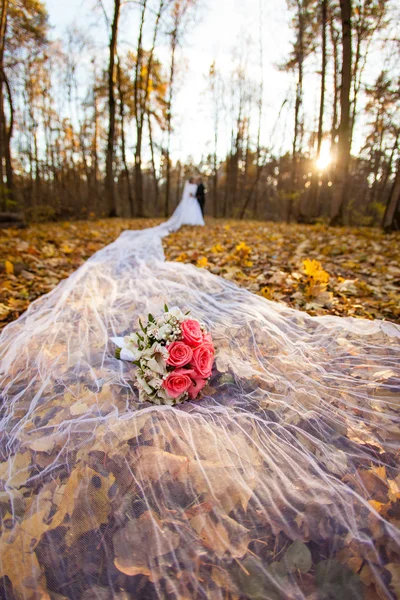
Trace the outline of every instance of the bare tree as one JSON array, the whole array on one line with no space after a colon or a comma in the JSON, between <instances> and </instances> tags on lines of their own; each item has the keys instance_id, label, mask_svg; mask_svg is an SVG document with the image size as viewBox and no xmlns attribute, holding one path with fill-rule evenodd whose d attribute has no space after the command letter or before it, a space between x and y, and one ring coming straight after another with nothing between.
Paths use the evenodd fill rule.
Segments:
<instances>
[{"instance_id":1,"label":"bare tree","mask_svg":"<svg viewBox=\"0 0 400 600\"><path fill-rule=\"evenodd\" d=\"M169 213L170 198L171 178L171 161L170 157L172 132L172 106L174 98L176 71L176 53L186 26L189 9L196 5L196 0L174 0L171 11L171 28L169 32L170 49L171 55L169 73L169 92L167 104L167 145L165 150L166 168L165 202L164 211L166 217Z\"/></svg>"},{"instance_id":2,"label":"bare tree","mask_svg":"<svg viewBox=\"0 0 400 600\"><path fill-rule=\"evenodd\" d=\"M386 25L385 18L387 10L388 0L353 0L355 5L353 10L352 25L355 41L355 48L352 72L352 90L350 143L352 143L353 135L357 114L357 106L359 95L362 85L363 76L366 66L372 42L376 32L383 28Z\"/></svg>"},{"instance_id":3,"label":"bare tree","mask_svg":"<svg viewBox=\"0 0 400 600\"><path fill-rule=\"evenodd\" d=\"M118 56L117 65L117 84L119 103L120 120L121 138L121 151L123 167L123 171L126 187L130 212L130 216L134 217L134 203L130 180L129 169L127 161L126 150L125 125L125 93L122 78L122 71L120 61Z\"/></svg>"},{"instance_id":4,"label":"bare tree","mask_svg":"<svg viewBox=\"0 0 400 600\"><path fill-rule=\"evenodd\" d=\"M118 26L120 14L121 0L114 0L114 13L111 28L109 47L108 87L109 126L108 133L106 160L106 189L108 208L108 216L113 217L117 216L115 187L114 182L114 169L115 137L116 108L115 91L115 61L117 48L118 30Z\"/></svg>"},{"instance_id":5,"label":"bare tree","mask_svg":"<svg viewBox=\"0 0 400 600\"><path fill-rule=\"evenodd\" d=\"M289 8L294 9L295 13L293 18L292 25L296 35L290 59L282 66L283 70L292 71L296 72L296 89L294 109L294 127L292 143L291 190L287 197L286 221L290 222L292 216L294 201L298 194L298 166L301 150L304 129L304 125L302 112L303 94L304 64L306 58L314 49L314 21L313 0L288 0Z\"/></svg>"},{"instance_id":6,"label":"bare tree","mask_svg":"<svg viewBox=\"0 0 400 600\"><path fill-rule=\"evenodd\" d=\"M382 224L383 229L388 232L400 229L400 159L398 162L396 175L391 192L390 196L389 196Z\"/></svg>"},{"instance_id":7,"label":"bare tree","mask_svg":"<svg viewBox=\"0 0 400 600\"><path fill-rule=\"evenodd\" d=\"M7 133L4 106L4 90L5 80L4 59L5 41L7 25L8 4L9 4L8 0L3 0L0 15L0 186L3 187L4 183L4 170L3 159L5 152ZM2 188L0 192L2 199L2 210L6 208L5 202L8 194L4 194ZM12 186L10 187L10 182L7 182L9 189L9 194L12 194Z\"/></svg>"},{"instance_id":8,"label":"bare tree","mask_svg":"<svg viewBox=\"0 0 400 600\"><path fill-rule=\"evenodd\" d=\"M341 80L340 103L340 122L338 134L337 154L334 186L331 210L331 218L330 223L333 225L338 225L343 223L343 212L347 191L346 187L349 169L351 146L350 113L350 93L352 77L352 26L351 22L352 12L351 0L340 0L342 31L342 65Z\"/></svg>"},{"instance_id":9,"label":"bare tree","mask_svg":"<svg viewBox=\"0 0 400 600\"><path fill-rule=\"evenodd\" d=\"M145 121L145 117L148 112L148 104L150 93L151 81L153 74L154 55L161 18L165 7L165 0L159 0L153 32L152 45L149 52L143 52L143 27L145 22L145 18L147 5L147 0L142 0L140 24L137 48L137 58L135 78L134 95L136 127L135 176L135 191L138 216L143 216L143 190L142 167L142 146Z\"/></svg>"},{"instance_id":10,"label":"bare tree","mask_svg":"<svg viewBox=\"0 0 400 600\"><path fill-rule=\"evenodd\" d=\"M320 98L318 122L317 140L316 163L319 159L321 154L321 148L323 135L324 117L325 102L326 80L327 50L327 14L328 0L322 0L321 7L321 73ZM313 218L318 204L318 198L320 187L318 184L316 173L314 171L311 184L310 194L306 211L309 217Z\"/></svg>"},{"instance_id":11,"label":"bare tree","mask_svg":"<svg viewBox=\"0 0 400 600\"><path fill-rule=\"evenodd\" d=\"M213 154L213 175L212 179L213 183L213 213L214 217L217 217L219 213L218 198L218 146L221 106L222 84L220 74L217 68L215 61L210 65L209 74L209 89L211 93L213 112L214 143Z\"/></svg>"}]
</instances>

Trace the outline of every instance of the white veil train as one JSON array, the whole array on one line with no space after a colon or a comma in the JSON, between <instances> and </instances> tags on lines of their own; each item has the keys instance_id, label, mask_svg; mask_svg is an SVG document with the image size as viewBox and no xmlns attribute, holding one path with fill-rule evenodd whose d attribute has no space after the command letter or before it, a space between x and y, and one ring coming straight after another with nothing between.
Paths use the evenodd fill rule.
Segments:
<instances>
[{"instance_id":1,"label":"white veil train","mask_svg":"<svg viewBox=\"0 0 400 600\"><path fill-rule=\"evenodd\" d=\"M165 262L161 240L177 223L170 222L144 231L125 231L114 243L100 251L50 293L33 303L23 316L5 328L0 338L1 402L0 445L0 505L2 521L0 544L0 597L9 600L175 599L218 600L272 599L393 598L399 587L400 540L399 415L400 365L400 327L389 323L332 317L315 318L264 299L194 266ZM114 359L111 338L136 329L139 317L161 312L164 303L181 306L208 325L217 347L216 368L204 399L175 408L140 405L134 382L135 367Z\"/></svg>"}]
</instances>

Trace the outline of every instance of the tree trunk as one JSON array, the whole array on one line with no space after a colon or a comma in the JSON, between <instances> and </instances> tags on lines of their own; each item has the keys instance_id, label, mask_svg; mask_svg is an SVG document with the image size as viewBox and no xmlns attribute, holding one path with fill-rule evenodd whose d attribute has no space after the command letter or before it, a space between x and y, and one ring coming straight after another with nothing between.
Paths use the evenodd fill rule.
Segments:
<instances>
[{"instance_id":1,"label":"tree trunk","mask_svg":"<svg viewBox=\"0 0 400 600\"><path fill-rule=\"evenodd\" d=\"M332 126L331 127L331 154L334 155L334 149L336 145L336 138L338 126L338 103L339 91L338 78L339 74L338 55L338 33L334 25L334 19L333 15L330 15L329 23L330 27L330 32L333 54L333 85L334 89L333 98Z\"/></svg>"},{"instance_id":2,"label":"tree trunk","mask_svg":"<svg viewBox=\"0 0 400 600\"><path fill-rule=\"evenodd\" d=\"M385 2L378 2L376 7L375 18L372 27L368 23L368 17L361 12L366 8L367 2L363 5L359 18L360 19L355 28L356 36L356 47L353 74L353 97L351 110L350 131L350 144L352 144L354 128L357 115L357 106L358 96L362 86L363 75L366 65L374 33L379 30L385 13ZM362 41L367 39L367 43L362 48Z\"/></svg>"},{"instance_id":3,"label":"tree trunk","mask_svg":"<svg viewBox=\"0 0 400 600\"><path fill-rule=\"evenodd\" d=\"M137 46L137 51L135 75L134 93L136 128L136 138L135 161L134 169L135 173L135 197L137 212L137 216L143 217L143 192L142 169L142 147L143 125L143 117L145 109L142 97L143 93L142 84L142 60L143 50L142 46L143 36L143 30L147 4L147 0L142 0L142 6L139 31Z\"/></svg>"},{"instance_id":4,"label":"tree trunk","mask_svg":"<svg viewBox=\"0 0 400 600\"><path fill-rule=\"evenodd\" d=\"M384 156L383 147L384 134L386 133L384 123L384 110L383 106L379 107L376 122L376 132L379 137L379 142L378 147L375 151L374 161L373 176L373 180L370 192L370 196L367 203L367 213L370 213L370 205L374 203L376 199L379 187L378 177L380 169L383 156Z\"/></svg>"},{"instance_id":5,"label":"tree trunk","mask_svg":"<svg viewBox=\"0 0 400 600\"><path fill-rule=\"evenodd\" d=\"M5 41L7 25L8 0L3 0L2 3L0 17L0 188L1 208L5 210L11 189L5 189L4 170L4 163L7 163L6 155L7 137L7 131L5 115L4 100L4 86L5 82L4 61L4 57ZM7 186L9 188L8 176L6 172Z\"/></svg>"},{"instance_id":6,"label":"tree trunk","mask_svg":"<svg viewBox=\"0 0 400 600\"><path fill-rule=\"evenodd\" d=\"M94 120L93 126L94 125L93 133L91 154L92 160L92 179L95 201L91 206L95 213L99 208L98 204L99 196L98 178L99 168L98 149L99 127L99 116L97 92L97 79L96 72L94 72L93 102L93 108L94 112L93 116Z\"/></svg>"},{"instance_id":7,"label":"tree trunk","mask_svg":"<svg viewBox=\"0 0 400 600\"><path fill-rule=\"evenodd\" d=\"M264 91L263 46L263 2L260 0L259 5L259 56L260 78L259 100L258 105L258 118L257 141L256 164L256 174L255 183L251 189L254 189L254 198L253 215L256 219L258 216L258 183L260 179L262 167L261 162L261 132L263 113L263 97ZM250 190L249 196L251 197L252 191Z\"/></svg>"},{"instance_id":8,"label":"tree trunk","mask_svg":"<svg viewBox=\"0 0 400 600\"><path fill-rule=\"evenodd\" d=\"M214 132L214 143L213 166L213 204L214 202L213 210L213 214L216 219L218 216L218 165L217 158L218 136L218 129L216 128Z\"/></svg>"},{"instance_id":9,"label":"tree trunk","mask_svg":"<svg viewBox=\"0 0 400 600\"><path fill-rule=\"evenodd\" d=\"M380 195L384 196L388 181L391 175L392 170L392 166L395 153L398 147L400 133L400 129L397 129L396 135L394 143L392 147L386 171L380 187Z\"/></svg>"},{"instance_id":10,"label":"tree trunk","mask_svg":"<svg viewBox=\"0 0 400 600\"><path fill-rule=\"evenodd\" d=\"M177 41L177 30L175 29L171 36L171 60L169 84L169 95L167 109L167 137L166 160L166 188L164 214L167 218L169 213L170 196L171 174L170 151L172 128L172 116L171 112L172 108L173 92L173 87L175 75L175 56Z\"/></svg>"},{"instance_id":11,"label":"tree trunk","mask_svg":"<svg viewBox=\"0 0 400 600\"><path fill-rule=\"evenodd\" d=\"M320 100L318 126L317 139L317 146L316 161L320 158L323 133L324 107L325 107L326 67L327 58L326 47L326 35L327 13L327 6L328 0L322 0L321 14L322 34L322 54L321 75ZM319 205L318 198L320 192L320 188L318 184L318 178L314 168L310 191L309 202L306 212L307 216L307 220L314 217L316 213L317 205Z\"/></svg>"},{"instance_id":12,"label":"tree trunk","mask_svg":"<svg viewBox=\"0 0 400 600\"><path fill-rule=\"evenodd\" d=\"M116 115L116 108L114 84L115 78L115 58L117 46L118 28L118 24L120 13L120 8L121 0L114 0L114 13L109 46L108 90L109 114L109 126L106 159L106 188L108 211L109 217L115 217L117 213L116 206L116 199L114 181L115 121Z\"/></svg>"},{"instance_id":13,"label":"tree trunk","mask_svg":"<svg viewBox=\"0 0 400 600\"><path fill-rule=\"evenodd\" d=\"M400 159L398 162L396 177L392 189L390 196L389 196L382 224L384 231L388 232L400 229Z\"/></svg>"},{"instance_id":14,"label":"tree trunk","mask_svg":"<svg viewBox=\"0 0 400 600\"><path fill-rule=\"evenodd\" d=\"M151 158L153 174L154 185L155 199L155 204L158 212L159 206L158 208L159 192L159 184L156 169L155 158L154 147L150 114L147 114L148 121L149 137L149 141L151 154Z\"/></svg>"},{"instance_id":15,"label":"tree trunk","mask_svg":"<svg viewBox=\"0 0 400 600\"><path fill-rule=\"evenodd\" d=\"M124 167L124 175L128 197L129 208L131 217L135 216L134 215L134 202L130 182L129 172L126 155L125 128L125 101L124 94L122 88L121 71L120 62L118 58L117 63L117 83L119 99L120 108L121 134L121 149L122 159Z\"/></svg>"},{"instance_id":16,"label":"tree trunk","mask_svg":"<svg viewBox=\"0 0 400 600\"><path fill-rule=\"evenodd\" d=\"M302 102L303 88L303 72L304 50L304 33L303 10L302 0L298 0L298 38L296 48L296 54L298 73L298 77L296 89L295 112L294 131L292 147L292 161L291 184L291 192L289 195L287 202L286 221L290 222L293 210L293 205L294 197L297 191L297 173L298 151L298 143L299 133L301 129L300 114L300 110Z\"/></svg>"},{"instance_id":17,"label":"tree trunk","mask_svg":"<svg viewBox=\"0 0 400 600\"><path fill-rule=\"evenodd\" d=\"M351 22L352 9L351 0L340 0L342 29L342 69L341 82L340 103L341 115L339 129L335 178L335 182L332 199L331 214L330 225L339 225L343 224L343 212L347 190L347 184L349 168L351 146L350 133L350 95L352 72Z\"/></svg>"},{"instance_id":18,"label":"tree trunk","mask_svg":"<svg viewBox=\"0 0 400 600\"><path fill-rule=\"evenodd\" d=\"M14 124L14 108L12 98L11 90L5 71L3 70L0 75L0 85L2 89L0 96L0 119L3 130L2 139L3 153L5 164L5 169L7 185L7 198L12 204L15 200L14 195L14 175L12 166L11 149L11 142ZM7 127L4 110L3 82L7 93L10 115L10 122L8 128Z\"/></svg>"},{"instance_id":19,"label":"tree trunk","mask_svg":"<svg viewBox=\"0 0 400 600\"><path fill-rule=\"evenodd\" d=\"M318 128L317 141L317 160L320 156L323 133L323 121L324 115L325 97L326 65L327 60L326 45L326 35L327 13L327 0L322 0L322 12L321 16L322 20L322 53L321 76L320 101L319 114Z\"/></svg>"}]
</instances>

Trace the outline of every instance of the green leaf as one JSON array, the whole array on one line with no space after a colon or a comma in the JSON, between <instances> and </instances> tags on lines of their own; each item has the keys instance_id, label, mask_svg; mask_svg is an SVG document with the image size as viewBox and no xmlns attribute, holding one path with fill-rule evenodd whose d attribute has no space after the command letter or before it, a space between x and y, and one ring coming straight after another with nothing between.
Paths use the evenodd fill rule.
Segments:
<instances>
[{"instance_id":1,"label":"green leaf","mask_svg":"<svg viewBox=\"0 0 400 600\"><path fill-rule=\"evenodd\" d=\"M316 567L315 576L318 589L318 596L319 600L329 600L339 598L342 600L363 600L363 586L359 576L349 568L339 563L333 559L329 559L319 563Z\"/></svg>"},{"instance_id":2,"label":"green leaf","mask_svg":"<svg viewBox=\"0 0 400 600\"><path fill-rule=\"evenodd\" d=\"M155 321L155 320L152 314L150 312L148 316L148 321L152 323L156 322Z\"/></svg>"},{"instance_id":3,"label":"green leaf","mask_svg":"<svg viewBox=\"0 0 400 600\"><path fill-rule=\"evenodd\" d=\"M166 303L164 305L164 310L165 312L169 312L169 309Z\"/></svg>"},{"instance_id":4,"label":"green leaf","mask_svg":"<svg viewBox=\"0 0 400 600\"><path fill-rule=\"evenodd\" d=\"M283 567L279 562L274 562L269 565L263 565L260 559L253 557L248 557L241 563L244 568L238 568L235 579L242 595L253 600L282 600L282 589L287 587L287 577Z\"/></svg>"},{"instance_id":5,"label":"green leaf","mask_svg":"<svg viewBox=\"0 0 400 600\"><path fill-rule=\"evenodd\" d=\"M286 568L290 572L294 572L299 571L303 573L307 573L311 569L312 565L312 560L311 553L308 547L303 543L299 540L296 540L288 549L284 555L283 562Z\"/></svg>"}]
</instances>

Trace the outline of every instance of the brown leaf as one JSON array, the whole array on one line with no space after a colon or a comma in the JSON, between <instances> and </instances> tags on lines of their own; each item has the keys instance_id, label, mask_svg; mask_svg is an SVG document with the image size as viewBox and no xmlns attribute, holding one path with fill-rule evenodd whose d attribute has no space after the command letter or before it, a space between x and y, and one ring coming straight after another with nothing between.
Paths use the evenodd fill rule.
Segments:
<instances>
[{"instance_id":1,"label":"brown leaf","mask_svg":"<svg viewBox=\"0 0 400 600\"><path fill-rule=\"evenodd\" d=\"M233 558L240 558L247 552L247 548L250 541L247 529L229 517L222 513L215 511L214 518L208 514L200 514L194 517L190 520L190 524L204 544L206 546L212 549L219 558L223 557L225 553L229 553Z\"/></svg>"},{"instance_id":2,"label":"brown leaf","mask_svg":"<svg viewBox=\"0 0 400 600\"><path fill-rule=\"evenodd\" d=\"M359 469L358 474L369 495L375 500L379 502L386 503L389 499L388 495L389 487L388 485L378 474L371 470L367 470Z\"/></svg>"},{"instance_id":3,"label":"brown leaf","mask_svg":"<svg viewBox=\"0 0 400 600\"><path fill-rule=\"evenodd\" d=\"M0 577L8 576L13 586L14 592L24 598L30 598L33 589L41 587L42 577L42 572L34 550L44 533L49 529L45 521L49 514L51 507L51 502L42 502L40 497L37 497L31 508L31 515L15 525L13 529L4 531L0 539Z\"/></svg>"},{"instance_id":4,"label":"brown leaf","mask_svg":"<svg viewBox=\"0 0 400 600\"><path fill-rule=\"evenodd\" d=\"M67 524L68 530L66 537L67 545L72 545L77 538L89 531L99 528L101 524L107 522L110 508L109 490L115 479L112 474L105 477L87 466L78 465L71 474L66 485L59 486L54 494L54 501L58 508L48 528L53 529L64 523L65 516L69 515L70 519Z\"/></svg>"},{"instance_id":5,"label":"brown leaf","mask_svg":"<svg viewBox=\"0 0 400 600\"><path fill-rule=\"evenodd\" d=\"M154 559L174 551L179 547L180 541L179 535L171 530L166 523L161 521L158 517L155 512L149 510L143 513L139 518L127 522L125 526L115 533L113 540L115 555L114 563L117 569L126 575L133 576L139 574L144 574L152 581L156 581L158 577L157 570L154 564Z\"/></svg>"}]
</instances>

